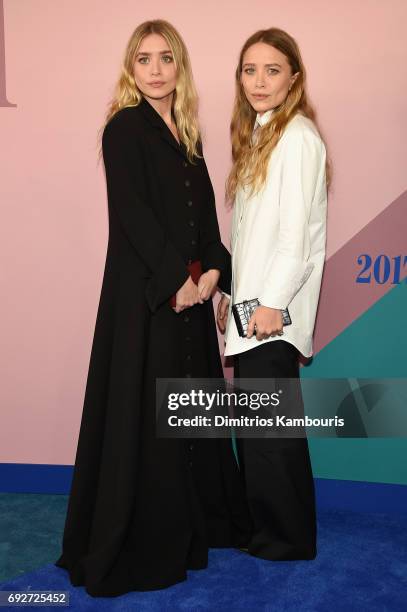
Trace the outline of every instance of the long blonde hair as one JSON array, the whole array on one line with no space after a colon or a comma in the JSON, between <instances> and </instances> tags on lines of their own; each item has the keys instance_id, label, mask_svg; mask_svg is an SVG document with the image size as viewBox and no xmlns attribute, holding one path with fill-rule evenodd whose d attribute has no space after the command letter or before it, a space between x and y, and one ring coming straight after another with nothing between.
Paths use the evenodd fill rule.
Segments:
<instances>
[{"instance_id":1,"label":"long blonde hair","mask_svg":"<svg viewBox=\"0 0 407 612\"><path fill-rule=\"evenodd\" d=\"M179 33L169 22L159 19L143 22L135 29L128 42L123 59L122 70L115 88L115 93L109 103L104 123L98 133L99 144L104 128L111 118L122 108L139 105L143 96L136 84L133 73L135 58L141 43L145 36L154 33L162 35L168 44L172 52L177 73L177 80L173 100L173 110L180 139L186 147L188 157L192 162L194 157L201 157L198 152L198 143L200 139L200 132L198 122L198 98L193 78L189 55L185 44ZM101 155L101 145L98 151Z\"/></svg>"},{"instance_id":2,"label":"long blonde hair","mask_svg":"<svg viewBox=\"0 0 407 612\"><path fill-rule=\"evenodd\" d=\"M297 43L288 33L278 28L258 31L248 38L241 50L235 76L235 85L236 89L234 105L230 129L231 133L233 165L226 183L226 199L232 205L238 188L243 185L247 187L251 195L258 192L264 184L266 179L268 162L271 154L282 135L287 125L296 113L300 112L316 123L315 112L308 100L305 89L306 72ZM259 137L256 142L252 144L252 133L256 116L256 112L246 98L241 81L243 59L246 52L252 45L261 42L271 45L283 53L287 58L293 74L299 72L297 77L283 102L274 109L271 120L259 130ZM330 164L327 160L327 183L330 183Z\"/></svg>"}]
</instances>

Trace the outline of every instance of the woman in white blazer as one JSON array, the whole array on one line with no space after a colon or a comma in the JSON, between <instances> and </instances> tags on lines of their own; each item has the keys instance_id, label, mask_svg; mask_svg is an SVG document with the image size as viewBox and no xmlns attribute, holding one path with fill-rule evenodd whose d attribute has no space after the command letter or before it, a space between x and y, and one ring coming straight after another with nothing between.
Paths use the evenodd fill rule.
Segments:
<instances>
[{"instance_id":1,"label":"woman in white blazer","mask_svg":"<svg viewBox=\"0 0 407 612\"><path fill-rule=\"evenodd\" d=\"M225 355L234 355L235 378L299 378L299 355L312 356L312 339L325 256L327 195L326 148L314 122L314 113L307 100L305 89L305 70L297 43L285 32L277 28L257 32L248 39L242 48L236 73L236 95L231 126L233 166L227 182L227 196L234 203L231 234L232 272L229 294L224 293L218 307L218 326L225 335ZM248 553L271 560L314 559L316 555L316 527L314 486L307 439L302 438L238 438L237 448L253 522ZM246 337L240 337L231 310L232 304L257 297L260 303L249 321ZM283 327L282 310L288 308L293 324Z\"/></svg>"}]
</instances>

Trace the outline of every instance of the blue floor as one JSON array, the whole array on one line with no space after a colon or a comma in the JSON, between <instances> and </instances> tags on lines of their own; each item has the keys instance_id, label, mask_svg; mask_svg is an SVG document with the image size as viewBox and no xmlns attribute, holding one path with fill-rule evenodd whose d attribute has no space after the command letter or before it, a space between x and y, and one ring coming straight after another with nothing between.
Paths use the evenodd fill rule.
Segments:
<instances>
[{"instance_id":1,"label":"blue floor","mask_svg":"<svg viewBox=\"0 0 407 612\"><path fill-rule=\"evenodd\" d=\"M56 567L51 563L0 584L0 590L69 590L71 610L131 610L139 612L150 610L189 611L211 610L216 611L226 610L315 612L366 611L407 612L407 517L381 514L358 513L346 511L324 510L318 516L318 557L313 561L289 562L267 562L233 549L211 549L208 569L188 572L188 580L167 589L153 592L132 592L116 598L93 598L86 593L83 587L71 587L65 570Z\"/></svg>"}]
</instances>

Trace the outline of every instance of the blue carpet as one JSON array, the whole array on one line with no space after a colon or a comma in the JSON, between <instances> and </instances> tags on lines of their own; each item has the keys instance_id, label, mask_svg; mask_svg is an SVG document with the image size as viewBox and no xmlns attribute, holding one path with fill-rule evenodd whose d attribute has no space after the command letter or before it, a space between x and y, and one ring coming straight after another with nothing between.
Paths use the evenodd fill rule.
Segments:
<instances>
[{"instance_id":1,"label":"blue carpet","mask_svg":"<svg viewBox=\"0 0 407 612\"><path fill-rule=\"evenodd\" d=\"M406 517L332 510L318 513L318 556L314 561L272 562L257 559L239 551L230 549L211 549L208 569L188 572L188 580L164 590L149 592L132 592L116 598L95 598L88 596L83 587L72 588L65 571L50 564L1 584L0 590L70 590L70 610L144 611L159 610L172 610L197 611L204 610L294 611L299 612L376 611L407 612L407 521ZM47 605L46 610L59 608Z\"/></svg>"}]
</instances>

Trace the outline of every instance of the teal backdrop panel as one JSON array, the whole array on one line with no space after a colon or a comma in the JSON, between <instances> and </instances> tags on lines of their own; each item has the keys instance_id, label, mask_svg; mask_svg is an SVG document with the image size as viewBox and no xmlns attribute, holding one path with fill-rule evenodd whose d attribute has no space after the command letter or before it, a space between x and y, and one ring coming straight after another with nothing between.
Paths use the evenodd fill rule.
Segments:
<instances>
[{"instance_id":1,"label":"teal backdrop panel","mask_svg":"<svg viewBox=\"0 0 407 612\"><path fill-rule=\"evenodd\" d=\"M387 378L407 377L407 326L406 322L407 304L407 284L405 279L401 284L397 285L357 319L332 341L316 354L311 364L301 368L301 378L320 378ZM335 438L319 439L309 437L309 445L314 476L318 478L339 479L401 484L407 484L407 439L401 438L339 439ZM357 289L363 290L363 285Z\"/></svg>"}]
</instances>

